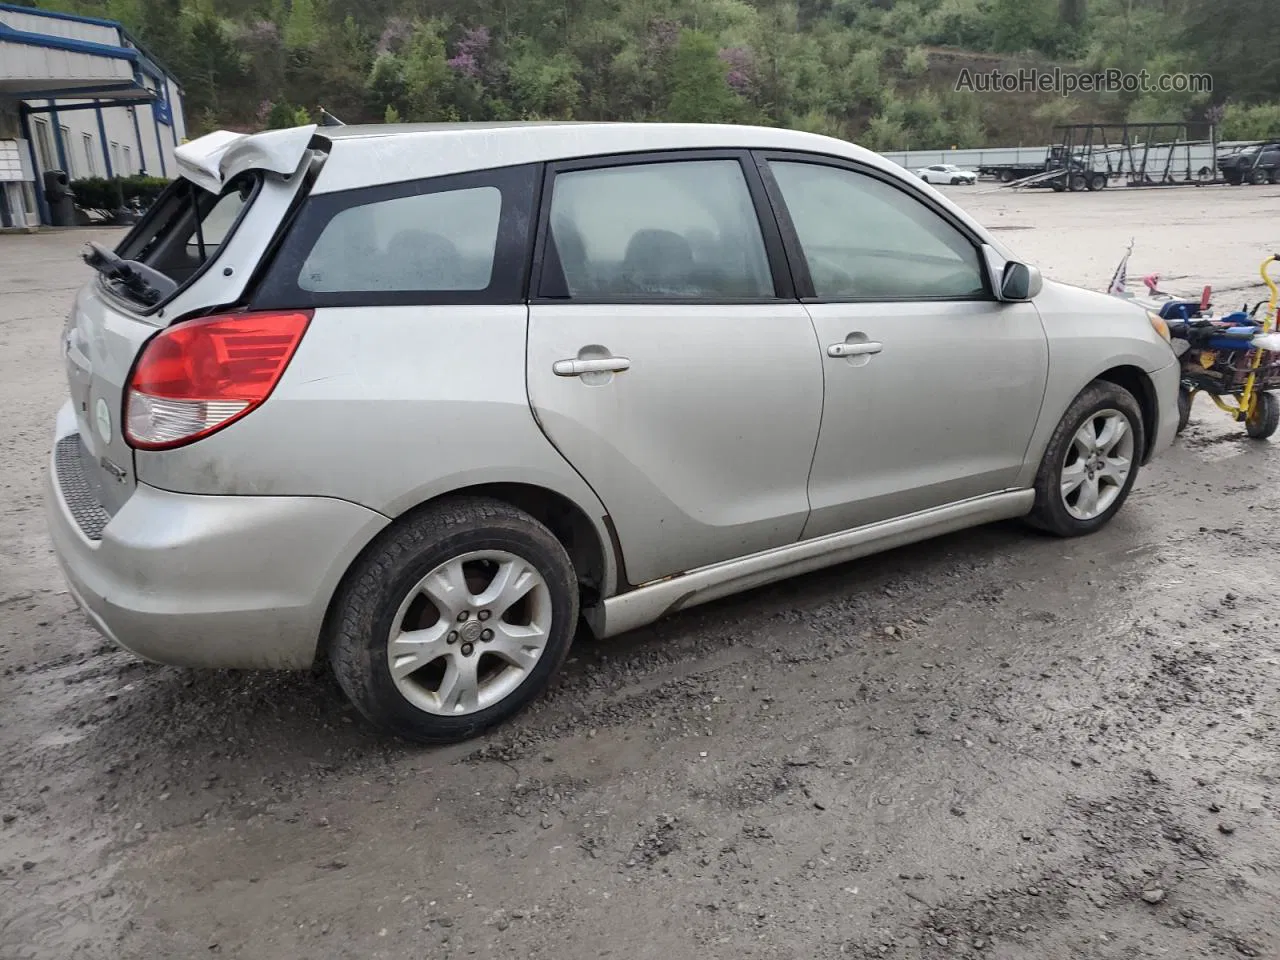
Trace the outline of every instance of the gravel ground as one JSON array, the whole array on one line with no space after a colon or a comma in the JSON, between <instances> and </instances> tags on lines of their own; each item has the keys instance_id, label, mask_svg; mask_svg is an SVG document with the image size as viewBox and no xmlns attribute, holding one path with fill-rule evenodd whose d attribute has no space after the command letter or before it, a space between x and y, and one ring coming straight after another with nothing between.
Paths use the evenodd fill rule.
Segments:
<instances>
[{"instance_id":1,"label":"gravel ground","mask_svg":"<svg viewBox=\"0 0 1280 960\"><path fill-rule=\"evenodd\" d=\"M1280 570L1274 489L1280 458L1205 404L1178 445L1144 473L1126 511L1101 535L1062 543L1004 524L936 540L708 606L608 643L582 642L552 694L494 737L441 751L410 748L371 736L325 675L194 672L147 665L102 643L73 606L47 547L39 496L54 411L65 389L56 351L60 323L86 270L74 258L85 231L0 237L0 486L0 958L553 958L1093 958L1280 957L1279 639L1272 593ZM1072 196L956 188L953 194L1052 276L1101 288L1133 236L1132 278L1157 269L1177 289L1196 291L1204 281L1252 300L1258 262L1280 244L1274 213L1280 188L1122 191Z\"/></svg>"}]
</instances>

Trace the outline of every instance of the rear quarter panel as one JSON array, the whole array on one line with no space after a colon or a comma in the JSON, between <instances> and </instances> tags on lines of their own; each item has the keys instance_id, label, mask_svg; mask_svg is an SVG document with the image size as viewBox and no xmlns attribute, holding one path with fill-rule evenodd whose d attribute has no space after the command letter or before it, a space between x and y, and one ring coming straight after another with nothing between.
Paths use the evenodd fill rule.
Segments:
<instances>
[{"instance_id":1,"label":"rear quarter panel","mask_svg":"<svg viewBox=\"0 0 1280 960\"><path fill-rule=\"evenodd\" d=\"M1171 348L1154 332L1143 308L1116 297L1047 280L1033 302L1041 316L1049 345L1049 376L1041 415L1030 443L1018 486L1031 486L1051 436L1069 405L1090 382L1109 369L1128 365L1149 374L1165 369L1176 360ZM1177 378L1155 377L1152 382L1158 407L1157 422L1163 410L1176 409Z\"/></svg>"},{"instance_id":2,"label":"rear quarter panel","mask_svg":"<svg viewBox=\"0 0 1280 960\"><path fill-rule=\"evenodd\" d=\"M529 406L525 377L527 306L423 306L320 308L280 382L264 406L212 436L176 450L136 452L137 477L150 485L176 492L219 495L322 496L348 500L393 518L432 498L477 484L515 482L539 486L564 496L584 510L605 547L610 543L598 498L542 434ZM615 580L610 549L606 549L606 588L611 590Z\"/></svg>"}]
</instances>

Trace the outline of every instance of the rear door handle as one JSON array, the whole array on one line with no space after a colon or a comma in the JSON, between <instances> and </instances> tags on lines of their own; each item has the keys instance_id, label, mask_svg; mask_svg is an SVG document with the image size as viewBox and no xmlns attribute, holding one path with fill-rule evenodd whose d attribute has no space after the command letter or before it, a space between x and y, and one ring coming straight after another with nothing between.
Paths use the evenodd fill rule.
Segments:
<instances>
[{"instance_id":1,"label":"rear door handle","mask_svg":"<svg viewBox=\"0 0 1280 960\"><path fill-rule=\"evenodd\" d=\"M612 356L600 358L563 360L557 361L553 364L553 371L557 376L568 377L580 376L584 374L606 372L619 372L629 369L631 362L629 358Z\"/></svg>"},{"instance_id":2,"label":"rear door handle","mask_svg":"<svg viewBox=\"0 0 1280 960\"><path fill-rule=\"evenodd\" d=\"M882 351L884 345L880 342L870 341L863 341L859 342L840 342L829 345L827 349L828 356L835 358L841 358L877 354Z\"/></svg>"}]
</instances>

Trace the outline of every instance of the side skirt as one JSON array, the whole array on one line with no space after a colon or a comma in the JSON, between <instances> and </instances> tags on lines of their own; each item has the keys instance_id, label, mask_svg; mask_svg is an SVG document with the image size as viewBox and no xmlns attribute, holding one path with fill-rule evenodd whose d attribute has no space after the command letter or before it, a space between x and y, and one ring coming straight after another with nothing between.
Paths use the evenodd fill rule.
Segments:
<instances>
[{"instance_id":1,"label":"side skirt","mask_svg":"<svg viewBox=\"0 0 1280 960\"><path fill-rule=\"evenodd\" d=\"M846 531L782 546L730 561L709 565L645 585L605 600L602 605L585 612L597 637L608 637L641 627L672 613L733 594L890 549L970 527L1026 515L1034 504L1034 490L1014 490L963 501Z\"/></svg>"}]
</instances>

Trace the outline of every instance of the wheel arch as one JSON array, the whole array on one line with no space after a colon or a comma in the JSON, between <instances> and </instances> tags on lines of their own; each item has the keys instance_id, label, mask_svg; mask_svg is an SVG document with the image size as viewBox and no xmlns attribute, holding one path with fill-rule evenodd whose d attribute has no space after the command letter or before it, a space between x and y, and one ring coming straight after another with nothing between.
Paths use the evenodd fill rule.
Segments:
<instances>
[{"instance_id":1,"label":"wheel arch","mask_svg":"<svg viewBox=\"0 0 1280 960\"><path fill-rule=\"evenodd\" d=\"M1092 379L1112 383L1128 391L1137 401L1142 414L1144 439L1141 464L1145 465L1150 459L1154 446L1158 429L1159 406L1154 385L1149 375L1139 367L1127 364L1110 367Z\"/></svg>"},{"instance_id":2,"label":"wheel arch","mask_svg":"<svg viewBox=\"0 0 1280 960\"><path fill-rule=\"evenodd\" d=\"M598 521L593 521L587 509L564 493L533 483L503 480L467 484L439 492L402 510L375 534L352 559L337 582L328 602L316 654L316 663L322 662L327 653L325 648L337 602L349 578L365 557L399 529L406 520L443 502L460 497L487 498L503 502L529 514L547 527L566 549L578 577L580 607L584 612L626 585L620 550L610 517L602 513ZM592 617L585 617L589 625L593 623Z\"/></svg>"}]
</instances>

